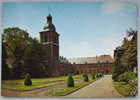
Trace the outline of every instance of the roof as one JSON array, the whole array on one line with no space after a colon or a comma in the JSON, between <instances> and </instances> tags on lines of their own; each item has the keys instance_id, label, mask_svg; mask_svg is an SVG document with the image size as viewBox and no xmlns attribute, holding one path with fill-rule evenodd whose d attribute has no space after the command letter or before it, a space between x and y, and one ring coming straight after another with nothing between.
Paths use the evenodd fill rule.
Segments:
<instances>
[{"instance_id":1,"label":"roof","mask_svg":"<svg viewBox=\"0 0 140 100\"><path fill-rule=\"evenodd\" d=\"M113 59L110 55L100 55L102 56L90 57L80 57L67 59L69 60L69 62L78 64L82 64L89 63L87 64L96 63L104 63L108 62L109 63L113 63L114 60Z\"/></svg>"}]
</instances>

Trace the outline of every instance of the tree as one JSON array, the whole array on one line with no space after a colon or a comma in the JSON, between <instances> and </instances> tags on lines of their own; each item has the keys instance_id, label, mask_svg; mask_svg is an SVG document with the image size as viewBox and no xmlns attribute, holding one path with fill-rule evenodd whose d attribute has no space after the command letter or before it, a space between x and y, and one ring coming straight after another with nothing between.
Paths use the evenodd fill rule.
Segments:
<instances>
[{"instance_id":1,"label":"tree","mask_svg":"<svg viewBox=\"0 0 140 100\"><path fill-rule=\"evenodd\" d=\"M114 52L114 58L115 60L114 65L112 78L115 80L118 80L118 76L126 72L133 72L135 68L136 70L137 68L137 31L133 30L134 29L129 29L127 32L127 34L128 36L124 38L123 42L121 46L116 48L116 50Z\"/></svg>"},{"instance_id":2,"label":"tree","mask_svg":"<svg viewBox=\"0 0 140 100\"><path fill-rule=\"evenodd\" d=\"M5 45L3 41L2 42L2 80L5 80L10 78L10 70L6 62L7 54L5 49Z\"/></svg>"},{"instance_id":3,"label":"tree","mask_svg":"<svg viewBox=\"0 0 140 100\"><path fill-rule=\"evenodd\" d=\"M42 51L41 46L41 45L38 40L35 39L31 37L29 37L27 32L19 28L15 27L11 28L8 28L4 29L4 32L2 37L5 42L5 46L7 54L8 61L10 62L10 65L12 65L11 70L11 74L12 78L16 79L24 77L26 73L30 73L32 77L45 77L47 72L47 62Z\"/></svg>"},{"instance_id":4,"label":"tree","mask_svg":"<svg viewBox=\"0 0 140 100\"><path fill-rule=\"evenodd\" d=\"M12 67L12 74L13 78L19 78L22 71L22 69L23 59L26 51L28 40L27 42L28 38L28 33L25 31L19 28L15 27L11 28L8 28L4 29L4 32L2 36L4 43L5 41L5 46L8 57L8 60L10 60Z\"/></svg>"},{"instance_id":5,"label":"tree","mask_svg":"<svg viewBox=\"0 0 140 100\"><path fill-rule=\"evenodd\" d=\"M38 40L30 38L29 44L30 43L29 45L28 43L28 51L25 56L24 68L24 72L23 77L25 73L30 73L32 77L38 78L41 77L45 77L47 72L45 71L47 71L47 67L46 62L44 64L43 54L41 50L41 47L38 41Z\"/></svg>"}]
</instances>

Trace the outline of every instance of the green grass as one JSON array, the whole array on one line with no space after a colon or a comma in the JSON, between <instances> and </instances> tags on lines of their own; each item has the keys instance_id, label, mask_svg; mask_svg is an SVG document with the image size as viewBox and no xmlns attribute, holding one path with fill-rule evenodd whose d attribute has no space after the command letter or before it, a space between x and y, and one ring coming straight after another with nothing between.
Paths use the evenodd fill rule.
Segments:
<instances>
[{"instance_id":1,"label":"green grass","mask_svg":"<svg viewBox=\"0 0 140 100\"><path fill-rule=\"evenodd\" d=\"M113 82L116 89L122 96L127 97L131 96L131 94L129 94L133 91L133 87L128 84L127 84L124 82Z\"/></svg>"},{"instance_id":2,"label":"green grass","mask_svg":"<svg viewBox=\"0 0 140 100\"><path fill-rule=\"evenodd\" d=\"M81 82L76 82L74 87L69 87L65 86L61 88L54 89L46 92L45 95L48 96L64 96L79 89L99 79L93 79L95 80L91 80L88 82L83 82L85 81Z\"/></svg>"},{"instance_id":3,"label":"green grass","mask_svg":"<svg viewBox=\"0 0 140 100\"><path fill-rule=\"evenodd\" d=\"M1 84L2 88L12 89L17 90L30 90L38 88L52 86L65 83L65 81L67 78L67 76L60 76L62 77L47 78L33 78L32 80L32 84L33 82L32 86L24 86L24 79L16 80L8 80L2 81L2 86ZM73 76L75 80L81 79L82 78L81 75L77 75Z\"/></svg>"},{"instance_id":4,"label":"green grass","mask_svg":"<svg viewBox=\"0 0 140 100\"><path fill-rule=\"evenodd\" d=\"M61 77L45 78L32 78L32 86L25 86L24 83L24 79L16 80L5 80L3 81L2 79L2 86L1 84L2 88L3 88L15 90L23 91L35 89L44 87L48 87L57 85L66 83L67 79L67 76L61 76ZM76 82L76 86L73 90L73 88L68 88L63 90L63 91L61 90L60 92L64 92L65 93L60 93L61 94L68 93L66 92L72 91L80 87L83 87L81 86L88 84L86 83L78 83L78 85L76 81L75 84ZM81 75L77 75L73 76L74 80L83 80L83 76ZM89 74L89 79L92 80L90 75ZM59 90L55 90L57 91L56 92L58 91L58 95L59 94Z\"/></svg>"},{"instance_id":5,"label":"green grass","mask_svg":"<svg viewBox=\"0 0 140 100\"><path fill-rule=\"evenodd\" d=\"M16 90L30 90L43 87L54 86L55 85L62 84L65 82L63 81L61 82L53 82L45 84L38 82L34 82L32 86L25 86L24 83L19 83L14 85L13 83L13 85L11 84L12 85L8 84L2 84L2 88L4 88Z\"/></svg>"}]
</instances>

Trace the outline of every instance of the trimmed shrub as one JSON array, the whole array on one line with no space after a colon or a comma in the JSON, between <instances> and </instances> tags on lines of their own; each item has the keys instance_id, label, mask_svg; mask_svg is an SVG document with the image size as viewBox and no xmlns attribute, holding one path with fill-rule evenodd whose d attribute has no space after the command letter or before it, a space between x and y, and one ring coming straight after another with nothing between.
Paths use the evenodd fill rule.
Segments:
<instances>
[{"instance_id":1,"label":"trimmed shrub","mask_svg":"<svg viewBox=\"0 0 140 100\"><path fill-rule=\"evenodd\" d=\"M96 76L96 78L99 78L99 73L97 73Z\"/></svg>"},{"instance_id":2,"label":"trimmed shrub","mask_svg":"<svg viewBox=\"0 0 140 100\"><path fill-rule=\"evenodd\" d=\"M103 73L100 73L100 77L103 77Z\"/></svg>"},{"instance_id":3,"label":"trimmed shrub","mask_svg":"<svg viewBox=\"0 0 140 100\"><path fill-rule=\"evenodd\" d=\"M93 73L92 75L92 79L95 79L95 75Z\"/></svg>"},{"instance_id":4,"label":"trimmed shrub","mask_svg":"<svg viewBox=\"0 0 140 100\"><path fill-rule=\"evenodd\" d=\"M102 74L101 73L98 74L100 78L101 76L102 78Z\"/></svg>"},{"instance_id":5,"label":"trimmed shrub","mask_svg":"<svg viewBox=\"0 0 140 100\"><path fill-rule=\"evenodd\" d=\"M101 73L97 73L96 75L96 79L97 78L103 77L103 74Z\"/></svg>"},{"instance_id":6,"label":"trimmed shrub","mask_svg":"<svg viewBox=\"0 0 140 100\"><path fill-rule=\"evenodd\" d=\"M70 87L74 87L74 80L72 76L70 75L69 74L67 81L67 86Z\"/></svg>"},{"instance_id":7,"label":"trimmed shrub","mask_svg":"<svg viewBox=\"0 0 140 100\"><path fill-rule=\"evenodd\" d=\"M120 75L119 74L118 80L121 81L128 83L130 82L128 81L134 80L136 78L136 74L133 72L126 72L124 73Z\"/></svg>"},{"instance_id":8,"label":"trimmed shrub","mask_svg":"<svg viewBox=\"0 0 140 100\"><path fill-rule=\"evenodd\" d=\"M29 73L27 73L25 77L24 84L26 86L31 86L32 84L31 77Z\"/></svg>"},{"instance_id":9,"label":"trimmed shrub","mask_svg":"<svg viewBox=\"0 0 140 100\"><path fill-rule=\"evenodd\" d=\"M83 75L83 79L86 83L87 82L89 81L88 76L89 75L85 74Z\"/></svg>"}]
</instances>

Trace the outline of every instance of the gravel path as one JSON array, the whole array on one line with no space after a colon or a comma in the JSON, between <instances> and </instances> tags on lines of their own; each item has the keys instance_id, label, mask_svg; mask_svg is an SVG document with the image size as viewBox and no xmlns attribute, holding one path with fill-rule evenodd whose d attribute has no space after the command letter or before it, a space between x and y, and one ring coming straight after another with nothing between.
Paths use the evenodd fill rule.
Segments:
<instances>
[{"instance_id":1,"label":"gravel path","mask_svg":"<svg viewBox=\"0 0 140 100\"><path fill-rule=\"evenodd\" d=\"M2 93L1 91L2 96L15 97L48 97L46 96L45 95L45 94L48 90L56 88L64 87L66 85L64 84L58 84L58 85L47 87L45 87L38 89L27 91L19 91L6 89L2 89Z\"/></svg>"},{"instance_id":2,"label":"gravel path","mask_svg":"<svg viewBox=\"0 0 140 100\"><path fill-rule=\"evenodd\" d=\"M73 93L66 96L64 97L79 97L94 98L109 98L114 97L119 98L117 97L122 97L115 89L112 83L112 76L110 75L105 75L104 77L99 80L98 80L87 86Z\"/></svg>"}]
</instances>

